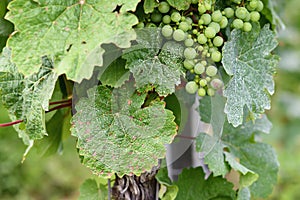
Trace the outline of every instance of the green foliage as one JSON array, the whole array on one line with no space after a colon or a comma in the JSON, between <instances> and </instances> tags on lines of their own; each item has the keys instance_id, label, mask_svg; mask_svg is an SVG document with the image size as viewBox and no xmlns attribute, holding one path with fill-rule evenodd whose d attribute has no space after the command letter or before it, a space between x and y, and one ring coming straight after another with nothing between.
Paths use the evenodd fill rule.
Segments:
<instances>
[{"instance_id":1,"label":"green foliage","mask_svg":"<svg viewBox=\"0 0 300 200\"><path fill-rule=\"evenodd\" d=\"M154 101L147 108L141 108L147 95L138 93L130 82L119 89L112 90L103 86L95 87L88 91L88 97L81 100L76 106L77 113L73 117L73 125L72 134L78 138L77 146L79 149L79 154L84 157L83 162L85 165L92 169L94 173L110 177L113 173L117 173L121 176L125 174L139 174L145 171L149 171L153 166L157 165L159 158L163 158L165 154L165 149L164 144L171 143L176 133L176 125L171 111L165 110L162 102Z\"/></svg>"},{"instance_id":2,"label":"green foliage","mask_svg":"<svg viewBox=\"0 0 300 200\"><path fill-rule=\"evenodd\" d=\"M81 185L80 189L80 193L79 200L94 200L107 199L108 194L107 193L107 189L105 186L101 184L98 187L98 183L93 179L88 179Z\"/></svg>"},{"instance_id":3,"label":"green foliage","mask_svg":"<svg viewBox=\"0 0 300 200\"><path fill-rule=\"evenodd\" d=\"M231 35L230 41L226 43L223 49L223 57L222 61L224 68L229 75L233 76L233 77L228 84L224 92L224 95L227 99L227 103L225 107L225 111L228 116L228 120L236 127L243 123L244 107L250 111L251 118L255 119L266 109L271 109L269 94L274 94L274 84L272 76L278 63L278 59L276 55L270 55L277 45L274 33L266 26L261 30L257 24L251 32L242 32L238 30L234 30Z\"/></svg>"},{"instance_id":4,"label":"green foliage","mask_svg":"<svg viewBox=\"0 0 300 200\"><path fill-rule=\"evenodd\" d=\"M54 65L54 69L57 74L66 74L68 78L80 83L85 78L91 78L95 64L101 66L103 62L102 55L104 52L100 46L104 43L113 43L124 48L130 46L130 40L135 39L135 34L130 28L137 23L137 18L132 14L127 13L127 11L134 10L139 0L123 1L116 0L108 2L93 2L79 1L75 0L58 2L54 0L37 2L24 0L15 0L8 5L10 11L7 15L7 19L14 23L17 33L9 39L8 44L12 49L12 59L20 72L27 76L39 71L40 66L42 63L41 57L46 56L53 58ZM119 14L112 12L118 4L123 4ZM100 29L101 34L98 33Z\"/></svg>"}]
</instances>

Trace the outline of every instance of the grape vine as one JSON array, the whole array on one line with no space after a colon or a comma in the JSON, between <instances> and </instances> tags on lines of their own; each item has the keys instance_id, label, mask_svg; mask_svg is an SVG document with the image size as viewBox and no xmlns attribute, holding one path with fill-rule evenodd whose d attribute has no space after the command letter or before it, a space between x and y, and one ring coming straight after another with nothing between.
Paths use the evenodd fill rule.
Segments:
<instances>
[{"instance_id":1,"label":"grape vine","mask_svg":"<svg viewBox=\"0 0 300 200\"><path fill-rule=\"evenodd\" d=\"M67 135L77 138L76 147L82 163L96 175L110 181L108 187L90 179L82 185L80 199L90 199L95 196L107 199L143 199L156 196L163 200L200 199L238 199L265 198L270 194L277 177L278 163L272 147L257 140L260 134L270 133L271 124L264 113L271 106L270 97L274 92L273 76L278 62L278 56L273 53L278 43L276 39L276 27L281 25L272 5L268 0L141 0L84 1L72 0L67 2L54 0L40 1L14 0L1 2L0 17L0 42L1 46L0 63L0 83L1 101L9 113L12 122L0 124L0 127L13 126L28 147L24 156L36 145L43 152L59 148L62 142L61 135L69 129ZM180 139L191 140L200 164L189 169L183 169L177 179L168 177L169 161L165 146L171 143ZM198 135L185 135L182 130L189 125L190 121L210 128L201 131L197 126ZM107 198L99 194L98 190L105 191L109 190ZM49 138L56 136L56 140L52 144ZM191 115L196 106L198 113ZM49 127L58 125L55 131Z\"/></svg>"}]
</instances>

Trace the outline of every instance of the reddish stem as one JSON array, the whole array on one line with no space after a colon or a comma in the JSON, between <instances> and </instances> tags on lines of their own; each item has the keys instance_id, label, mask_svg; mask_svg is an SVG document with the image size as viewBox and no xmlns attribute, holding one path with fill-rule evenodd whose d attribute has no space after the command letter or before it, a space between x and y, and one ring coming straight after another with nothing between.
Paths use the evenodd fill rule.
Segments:
<instances>
[{"instance_id":1,"label":"reddish stem","mask_svg":"<svg viewBox=\"0 0 300 200\"><path fill-rule=\"evenodd\" d=\"M24 121L22 120L17 120L13 122L11 122L0 124L0 127L6 127L21 123Z\"/></svg>"},{"instance_id":2,"label":"reddish stem","mask_svg":"<svg viewBox=\"0 0 300 200\"><path fill-rule=\"evenodd\" d=\"M71 107L72 103L73 102L68 102L70 103L62 104L60 105L52 108L45 112L47 113L52 111L57 110L62 108Z\"/></svg>"}]
</instances>

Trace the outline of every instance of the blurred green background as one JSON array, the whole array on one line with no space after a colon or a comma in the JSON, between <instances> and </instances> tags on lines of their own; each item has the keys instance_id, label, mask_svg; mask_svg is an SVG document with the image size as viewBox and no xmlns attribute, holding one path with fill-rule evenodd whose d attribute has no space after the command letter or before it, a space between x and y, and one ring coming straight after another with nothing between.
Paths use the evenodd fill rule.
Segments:
<instances>
[{"instance_id":1,"label":"blurred green background","mask_svg":"<svg viewBox=\"0 0 300 200\"><path fill-rule=\"evenodd\" d=\"M280 47L277 50L281 57L280 67L276 76L276 92L273 98L272 110L268 112L269 117L273 124L273 128L271 134L263 136L263 140L271 144L276 150L281 165L279 175L278 184L274 189L273 193L269 199L272 200L293 200L300 199L300 123L300 11L300 7L299 0L277 0L280 15L286 26L285 30L279 32ZM85 179L92 176L88 169L81 165L76 151L74 138L68 138L64 143L64 151L62 155L54 155L46 157L41 157L36 151L32 151L23 164L20 163L25 147L20 139L18 139L17 134L11 127L0 129L0 199L34 200L77 199L79 192L79 187ZM7 114L0 104L0 123L9 121Z\"/></svg>"}]
</instances>

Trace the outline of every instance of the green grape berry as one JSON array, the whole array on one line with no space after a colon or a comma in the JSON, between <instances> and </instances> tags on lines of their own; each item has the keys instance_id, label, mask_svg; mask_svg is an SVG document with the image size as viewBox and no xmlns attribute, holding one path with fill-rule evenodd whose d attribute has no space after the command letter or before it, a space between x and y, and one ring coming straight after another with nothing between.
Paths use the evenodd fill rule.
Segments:
<instances>
[{"instance_id":1,"label":"green grape berry","mask_svg":"<svg viewBox=\"0 0 300 200\"><path fill-rule=\"evenodd\" d=\"M189 70L193 69L195 64L194 65L194 61L192 60L185 59L183 63L184 67Z\"/></svg>"},{"instance_id":2,"label":"green grape berry","mask_svg":"<svg viewBox=\"0 0 300 200\"><path fill-rule=\"evenodd\" d=\"M204 32L204 35L208 38L214 38L216 34L216 32L215 28L211 27L207 27Z\"/></svg>"},{"instance_id":3,"label":"green grape berry","mask_svg":"<svg viewBox=\"0 0 300 200\"><path fill-rule=\"evenodd\" d=\"M184 31L185 32L187 32L189 30L190 26L187 22L183 21L182 23L181 21L178 27L180 29Z\"/></svg>"},{"instance_id":4,"label":"green grape berry","mask_svg":"<svg viewBox=\"0 0 300 200\"><path fill-rule=\"evenodd\" d=\"M190 47L194 45L194 40L191 38L189 38L185 40L184 43L186 47Z\"/></svg>"},{"instance_id":5,"label":"green grape berry","mask_svg":"<svg viewBox=\"0 0 300 200\"><path fill-rule=\"evenodd\" d=\"M224 15L219 23L220 27L221 28L223 29L226 28L228 24L228 20Z\"/></svg>"},{"instance_id":6,"label":"green grape berry","mask_svg":"<svg viewBox=\"0 0 300 200\"><path fill-rule=\"evenodd\" d=\"M199 13L202 14L206 12L207 11L205 6L203 4L199 4L198 9Z\"/></svg>"},{"instance_id":7,"label":"green grape berry","mask_svg":"<svg viewBox=\"0 0 300 200\"><path fill-rule=\"evenodd\" d=\"M139 22L136 26L136 28L144 28L145 24L143 22Z\"/></svg>"},{"instance_id":8,"label":"green grape berry","mask_svg":"<svg viewBox=\"0 0 300 200\"><path fill-rule=\"evenodd\" d=\"M246 32L250 32L252 30L252 26L251 23L247 22L246 21L243 25L243 30Z\"/></svg>"},{"instance_id":9,"label":"green grape berry","mask_svg":"<svg viewBox=\"0 0 300 200\"><path fill-rule=\"evenodd\" d=\"M185 40L186 38L186 34L180 29L178 29L174 31L173 34L173 39L176 41L180 42Z\"/></svg>"},{"instance_id":10,"label":"green grape berry","mask_svg":"<svg viewBox=\"0 0 300 200\"><path fill-rule=\"evenodd\" d=\"M211 10L212 8L212 7L211 3L205 2L204 1L204 5L206 9L207 10Z\"/></svg>"},{"instance_id":11,"label":"green grape berry","mask_svg":"<svg viewBox=\"0 0 300 200\"><path fill-rule=\"evenodd\" d=\"M234 9L230 8L232 7L228 7L224 9L224 13L227 18L232 18L234 15Z\"/></svg>"},{"instance_id":12,"label":"green grape berry","mask_svg":"<svg viewBox=\"0 0 300 200\"><path fill-rule=\"evenodd\" d=\"M162 35L167 38L171 37L173 33L173 28L169 25L164 25L162 29Z\"/></svg>"},{"instance_id":13,"label":"green grape berry","mask_svg":"<svg viewBox=\"0 0 300 200\"><path fill-rule=\"evenodd\" d=\"M224 85L224 84L220 79L216 78L215 78L211 80L210 84L212 88L217 90L222 88Z\"/></svg>"},{"instance_id":14,"label":"green grape berry","mask_svg":"<svg viewBox=\"0 0 300 200\"><path fill-rule=\"evenodd\" d=\"M147 23L146 26L148 28L156 28L157 26L153 23Z\"/></svg>"},{"instance_id":15,"label":"green grape berry","mask_svg":"<svg viewBox=\"0 0 300 200\"><path fill-rule=\"evenodd\" d=\"M214 96L215 94L215 93L214 89L210 88L207 89L207 94L210 96Z\"/></svg>"},{"instance_id":16,"label":"green grape berry","mask_svg":"<svg viewBox=\"0 0 300 200\"><path fill-rule=\"evenodd\" d=\"M189 47L185 49L184 52L184 57L187 59L192 59L196 58L197 54L196 50L194 48L190 47Z\"/></svg>"},{"instance_id":17,"label":"green grape berry","mask_svg":"<svg viewBox=\"0 0 300 200\"><path fill-rule=\"evenodd\" d=\"M207 37L202 33L198 35L197 40L199 44L205 44L207 41Z\"/></svg>"},{"instance_id":18,"label":"green grape berry","mask_svg":"<svg viewBox=\"0 0 300 200\"><path fill-rule=\"evenodd\" d=\"M222 37L220 36L216 36L213 40L213 42L214 46L219 47L223 45L224 41Z\"/></svg>"},{"instance_id":19,"label":"green grape berry","mask_svg":"<svg viewBox=\"0 0 300 200\"><path fill-rule=\"evenodd\" d=\"M230 0L233 2L237 4L240 4L241 2L241 0Z\"/></svg>"},{"instance_id":20,"label":"green grape berry","mask_svg":"<svg viewBox=\"0 0 300 200\"><path fill-rule=\"evenodd\" d=\"M216 33L220 32L220 25L219 24L215 22L211 22L209 25L209 27L213 27L214 28Z\"/></svg>"},{"instance_id":21,"label":"green grape berry","mask_svg":"<svg viewBox=\"0 0 300 200\"><path fill-rule=\"evenodd\" d=\"M197 91L199 87L198 86L196 82L194 81L189 81L186 85L185 87L186 91L190 94L195 94Z\"/></svg>"},{"instance_id":22,"label":"green grape berry","mask_svg":"<svg viewBox=\"0 0 300 200\"><path fill-rule=\"evenodd\" d=\"M211 53L211 58L213 62L220 62L222 58L222 55L220 51L215 51Z\"/></svg>"},{"instance_id":23,"label":"green grape berry","mask_svg":"<svg viewBox=\"0 0 300 200\"><path fill-rule=\"evenodd\" d=\"M206 90L203 88L199 88L198 90L198 94L200 97L204 97L206 94Z\"/></svg>"},{"instance_id":24,"label":"green grape berry","mask_svg":"<svg viewBox=\"0 0 300 200\"><path fill-rule=\"evenodd\" d=\"M240 19L234 19L232 23L232 26L237 29L242 29L243 28L243 24L244 22Z\"/></svg>"},{"instance_id":25,"label":"green grape berry","mask_svg":"<svg viewBox=\"0 0 300 200\"><path fill-rule=\"evenodd\" d=\"M238 7L235 12L236 17L243 20L244 19L247 17L247 13L248 13L247 9L244 7Z\"/></svg>"},{"instance_id":26,"label":"green grape berry","mask_svg":"<svg viewBox=\"0 0 300 200\"><path fill-rule=\"evenodd\" d=\"M162 22L165 24L170 24L171 22L171 17L169 15L165 15L162 19Z\"/></svg>"},{"instance_id":27,"label":"green grape berry","mask_svg":"<svg viewBox=\"0 0 300 200\"><path fill-rule=\"evenodd\" d=\"M258 5L258 1L257 0L253 0L251 1L250 1L249 5L251 8L252 9L256 9Z\"/></svg>"},{"instance_id":28,"label":"green grape berry","mask_svg":"<svg viewBox=\"0 0 300 200\"><path fill-rule=\"evenodd\" d=\"M220 22L222 19L222 14L220 10L217 10L213 12L211 16L212 21L216 22Z\"/></svg>"},{"instance_id":29,"label":"green grape berry","mask_svg":"<svg viewBox=\"0 0 300 200\"><path fill-rule=\"evenodd\" d=\"M212 18L211 20L211 15L209 14L203 14L200 19L201 20L202 20L204 25L207 25L211 22Z\"/></svg>"},{"instance_id":30,"label":"green grape berry","mask_svg":"<svg viewBox=\"0 0 300 200\"><path fill-rule=\"evenodd\" d=\"M171 20L174 22L179 22L181 20L181 16L179 12L176 11L172 13L171 16Z\"/></svg>"},{"instance_id":31,"label":"green grape berry","mask_svg":"<svg viewBox=\"0 0 300 200\"><path fill-rule=\"evenodd\" d=\"M155 23L160 23L162 20L162 14L157 12L155 12L151 14L151 21Z\"/></svg>"},{"instance_id":32,"label":"green grape berry","mask_svg":"<svg viewBox=\"0 0 300 200\"><path fill-rule=\"evenodd\" d=\"M206 74L211 77L215 76L216 75L218 70L217 69L215 66L211 65L209 66L208 66L206 70Z\"/></svg>"},{"instance_id":33,"label":"green grape berry","mask_svg":"<svg viewBox=\"0 0 300 200\"><path fill-rule=\"evenodd\" d=\"M159 12L164 13L164 14L169 12L170 8L170 6L167 2L163 1L164 2L160 2L158 8Z\"/></svg>"},{"instance_id":34,"label":"green grape berry","mask_svg":"<svg viewBox=\"0 0 300 200\"><path fill-rule=\"evenodd\" d=\"M200 86L205 87L207 84L207 80L205 79L201 79L199 82Z\"/></svg>"},{"instance_id":35,"label":"green grape berry","mask_svg":"<svg viewBox=\"0 0 300 200\"><path fill-rule=\"evenodd\" d=\"M256 22L258 22L260 19L260 13L256 11L252 11L250 14L250 17L251 21Z\"/></svg>"},{"instance_id":36,"label":"green grape berry","mask_svg":"<svg viewBox=\"0 0 300 200\"><path fill-rule=\"evenodd\" d=\"M190 17L186 17L185 21L190 25L192 25L193 21Z\"/></svg>"},{"instance_id":37,"label":"green grape berry","mask_svg":"<svg viewBox=\"0 0 300 200\"><path fill-rule=\"evenodd\" d=\"M264 5L262 1L258 1L257 4L257 8L255 9L259 12L261 12L263 10L264 6Z\"/></svg>"},{"instance_id":38,"label":"green grape berry","mask_svg":"<svg viewBox=\"0 0 300 200\"><path fill-rule=\"evenodd\" d=\"M194 67L194 72L197 74L201 74L205 72L205 66L201 63L197 63Z\"/></svg>"}]
</instances>

